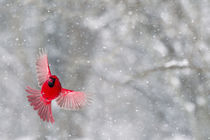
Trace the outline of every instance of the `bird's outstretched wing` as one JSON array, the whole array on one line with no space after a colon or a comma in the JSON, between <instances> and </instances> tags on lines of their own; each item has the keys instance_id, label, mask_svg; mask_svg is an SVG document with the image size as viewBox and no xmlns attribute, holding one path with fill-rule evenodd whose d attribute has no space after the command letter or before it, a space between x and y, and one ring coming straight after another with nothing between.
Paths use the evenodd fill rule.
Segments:
<instances>
[{"instance_id":1,"label":"bird's outstretched wing","mask_svg":"<svg viewBox=\"0 0 210 140\"><path fill-rule=\"evenodd\" d=\"M43 86L42 85L51 75L50 69L49 67L47 55L46 50L42 49L39 51L39 54L36 61L36 65L37 77L39 86Z\"/></svg>"},{"instance_id":2,"label":"bird's outstretched wing","mask_svg":"<svg viewBox=\"0 0 210 140\"><path fill-rule=\"evenodd\" d=\"M62 88L60 95L57 97L56 101L59 106L64 109L72 110L76 110L79 109L85 105L89 103L90 103L91 99L88 95L83 92L79 92L75 91Z\"/></svg>"},{"instance_id":3,"label":"bird's outstretched wing","mask_svg":"<svg viewBox=\"0 0 210 140\"><path fill-rule=\"evenodd\" d=\"M54 119L52 114L51 105L51 101L48 101L41 96L41 92L40 90L32 89L31 87L27 87L26 90L29 94L27 97L29 102L32 104L29 104L35 108L33 109L38 111L38 114L43 121L45 121L49 122L54 123Z\"/></svg>"}]
</instances>

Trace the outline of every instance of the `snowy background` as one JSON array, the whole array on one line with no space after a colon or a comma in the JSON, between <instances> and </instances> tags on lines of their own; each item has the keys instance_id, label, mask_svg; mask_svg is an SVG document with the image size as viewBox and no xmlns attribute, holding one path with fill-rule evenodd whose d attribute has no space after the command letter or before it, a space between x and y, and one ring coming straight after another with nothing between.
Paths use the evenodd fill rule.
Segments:
<instances>
[{"instance_id":1,"label":"snowy background","mask_svg":"<svg viewBox=\"0 0 210 140\"><path fill-rule=\"evenodd\" d=\"M44 140L130 140L206 140L210 139L210 36L210 1L206 0L194 0L101 0L5 0L0 0L0 89L0 140L33 140L37 139ZM78 111L66 111L61 109L53 102L53 113L56 123L53 125L42 122L37 114L27 101L25 87L29 85L34 88L38 88L35 67L35 58L40 48L47 48L51 71L59 77L63 87L75 90L81 90L94 94L94 101L90 106Z\"/></svg>"}]
</instances>

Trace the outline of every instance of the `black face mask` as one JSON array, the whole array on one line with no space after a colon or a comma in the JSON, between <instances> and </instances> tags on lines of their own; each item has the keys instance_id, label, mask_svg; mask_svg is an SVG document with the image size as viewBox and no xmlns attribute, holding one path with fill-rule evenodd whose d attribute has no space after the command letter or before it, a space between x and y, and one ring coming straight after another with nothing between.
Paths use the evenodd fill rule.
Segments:
<instances>
[{"instance_id":1,"label":"black face mask","mask_svg":"<svg viewBox=\"0 0 210 140\"><path fill-rule=\"evenodd\" d=\"M49 87L53 87L56 79L51 77L49 78L53 81L48 81L48 85Z\"/></svg>"}]
</instances>

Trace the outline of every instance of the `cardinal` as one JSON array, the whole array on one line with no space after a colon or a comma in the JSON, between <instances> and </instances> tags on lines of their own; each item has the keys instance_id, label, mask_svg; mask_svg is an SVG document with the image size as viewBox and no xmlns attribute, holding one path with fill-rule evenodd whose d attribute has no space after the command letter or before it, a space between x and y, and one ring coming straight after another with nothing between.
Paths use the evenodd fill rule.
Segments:
<instances>
[{"instance_id":1,"label":"cardinal","mask_svg":"<svg viewBox=\"0 0 210 140\"><path fill-rule=\"evenodd\" d=\"M26 91L29 95L27 97L30 104L34 109L38 111L38 114L43 121L54 123L54 119L52 113L51 107L51 103L54 99L56 101L58 105L62 108L71 110L75 110L79 109L87 104L90 100L90 98L83 92L75 91L63 88L62 87L58 77L56 75L52 75L49 67L47 54L45 50L41 49L38 56L36 60L36 68L37 74L38 84L41 88L41 90L34 89L28 86L26 87Z\"/></svg>"}]
</instances>

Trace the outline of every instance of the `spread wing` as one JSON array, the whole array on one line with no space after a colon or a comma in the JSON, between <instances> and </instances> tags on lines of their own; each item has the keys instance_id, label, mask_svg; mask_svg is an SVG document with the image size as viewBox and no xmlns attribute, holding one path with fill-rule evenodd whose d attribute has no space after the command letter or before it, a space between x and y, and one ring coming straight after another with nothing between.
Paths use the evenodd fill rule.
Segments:
<instances>
[{"instance_id":1,"label":"spread wing","mask_svg":"<svg viewBox=\"0 0 210 140\"><path fill-rule=\"evenodd\" d=\"M57 104L62 108L64 109L75 110L79 109L85 105L90 102L91 99L90 99L88 95L83 92L77 92L75 91L62 88L61 92L57 99L56 100Z\"/></svg>"},{"instance_id":2,"label":"spread wing","mask_svg":"<svg viewBox=\"0 0 210 140\"><path fill-rule=\"evenodd\" d=\"M36 61L36 65L37 77L39 86L43 86L42 85L51 75L50 69L48 64L48 60L46 50L42 49L39 51L39 54Z\"/></svg>"},{"instance_id":3,"label":"spread wing","mask_svg":"<svg viewBox=\"0 0 210 140\"><path fill-rule=\"evenodd\" d=\"M33 89L30 87L26 87L26 92L27 92L30 94L27 96L29 103L30 101L30 105L33 106L34 110L37 110L38 112L38 114L43 121L45 121L49 122L54 123L54 119L52 113L51 105L51 101L47 101L47 100L43 98L40 90Z\"/></svg>"}]
</instances>

